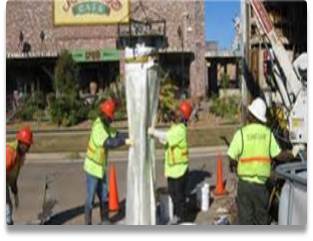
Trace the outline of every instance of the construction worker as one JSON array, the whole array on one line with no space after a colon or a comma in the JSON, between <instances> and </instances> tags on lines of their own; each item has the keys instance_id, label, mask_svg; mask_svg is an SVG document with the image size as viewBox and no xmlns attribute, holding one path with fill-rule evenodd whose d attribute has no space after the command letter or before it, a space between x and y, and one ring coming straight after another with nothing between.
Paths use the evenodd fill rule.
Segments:
<instances>
[{"instance_id":1,"label":"construction worker","mask_svg":"<svg viewBox=\"0 0 313 241\"><path fill-rule=\"evenodd\" d=\"M227 153L230 159L230 167L231 171L235 171L237 168L238 182L237 196L236 200L238 209L238 220L240 225L264 225L268 224L269 217L267 209L269 198L269 193L265 184L270 176L271 172L271 159L284 160L292 158L291 152L282 151L275 138L271 130L265 125L267 121L266 114L267 108L265 103L262 98L257 97L248 108L249 112L248 119L248 124L236 131Z\"/></svg>"},{"instance_id":2,"label":"construction worker","mask_svg":"<svg viewBox=\"0 0 313 241\"><path fill-rule=\"evenodd\" d=\"M13 213L13 207L11 199L11 193L13 193L14 197L15 204L15 208L18 208L19 204L19 200L17 180L20 172L21 167L23 166L26 155L33 142L33 134L29 127L25 127L20 130L16 135L16 140L12 142L6 144L6 222L9 226L14 224L12 217Z\"/></svg>"},{"instance_id":3,"label":"construction worker","mask_svg":"<svg viewBox=\"0 0 313 241\"><path fill-rule=\"evenodd\" d=\"M192 108L189 102L185 101L180 102L179 111L173 111L171 114L171 118L172 124L169 130L167 131L156 130L153 126L148 129L148 134L159 139L158 140L165 146L165 175L167 178L168 186L168 190L174 206L174 215L173 220L170 220L170 224L177 224L183 222L185 215L186 188L187 184L188 172L189 165L188 154L187 131L187 122L189 119L192 112Z\"/></svg>"},{"instance_id":4,"label":"construction worker","mask_svg":"<svg viewBox=\"0 0 313 241\"><path fill-rule=\"evenodd\" d=\"M119 133L113 128L111 126L116 108L116 102L111 99L101 102L99 107L100 115L93 123L84 164L84 170L86 174L87 196L85 206L85 224L92 225L92 211L95 194L96 192L99 199L100 207L100 218L102 224L110 224L108 207L107 196L107 175L106 175L108 160L108 149L115 148L124 145L131 145L132 143L125 134Z\"/></svg>"}]
</instances>

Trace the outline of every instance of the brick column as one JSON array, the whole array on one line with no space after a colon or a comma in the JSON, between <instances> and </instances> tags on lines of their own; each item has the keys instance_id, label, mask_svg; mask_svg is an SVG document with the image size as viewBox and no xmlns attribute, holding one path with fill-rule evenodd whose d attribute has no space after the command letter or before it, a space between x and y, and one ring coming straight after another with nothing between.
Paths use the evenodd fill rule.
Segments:
<instances>
[{"instance_id":1,"label":"brick column","mask_svg":"<svg viewBox=\"0 0 313 241\"><path fill-rule=\"evenodd\" d=\"M189 11L190 16L193 20L192 28L193 28L192 36L193 36L190 42L190 47L194 55L194 59L190 66L190 91L192 97L205 97L207 89L206 77L207 75L205 57L205 45L204 22L204 2L197 0L193 4Z\"/></svg>"},{"instance_id":2,"label":"brick column","mask_svg":"<svg viewBox=\"0 0 313 241\"><path fill-rule=\"evenodd\" d=\"M190 86L191 96L193 97L197 96L198 97L204 97L206 94L207 85L206 84L206 78L207 70L206 72L205 53L204 55L205 50L204 47L201 47L202 43L197 43L194 50L194 59L191 64L190 67Z\"/></svg>"},{"instance_id":3,"label":"brick column","mask_svg":"<svg viewBox=\"0 0 313 241\"><path fill-rule=\"evenodd\" d=\"M125 79L125 52L124 50L120 50L120 55L119 68L120 78L123 82Z\"/></svg>"}]
</instances>

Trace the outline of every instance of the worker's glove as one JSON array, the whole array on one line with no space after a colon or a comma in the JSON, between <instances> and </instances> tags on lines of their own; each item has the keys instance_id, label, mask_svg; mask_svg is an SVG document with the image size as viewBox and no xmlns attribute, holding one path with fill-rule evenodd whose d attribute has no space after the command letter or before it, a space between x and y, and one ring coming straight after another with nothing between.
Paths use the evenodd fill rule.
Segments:
<instances>
[{"instance_id":1,"label":"worker's glove","mask_svg":"<svg viewBox=\"0 0 313 241\"><path fill-rule=\"evenodd\" d=\"M230 172L236 174L237 168L237 164L235 160L230 160L229 162L229 166Z\"/></svg>"},{"instance_id":2,"label":"worker's glove","mask_svg":"<svg viewBox=\"0 0 313 241\"><path fill-rule=\"evenodd\" d=\"M302 147L298 145L295 145L292 149L292 155L295 157L298 155L299 151L303 150L302 149Z\"/></svg>"},{"instance_id":3,"label":"worker's glove","mask_svg":"<svg viewBox=\"0 0 313 241\"><path fill-rule=\"evenodd\" d=\"M17 193L15 194L14 194L15 208L18 208L19 206L19 197Z\"/></svg>"},{"instance_id":4,"label":"worker's glove","mask_svg":"<svg viewBox=\"0 0 313 241\"><path fill-rule=\"evenodd\" d=\"M133 146L134 145L134 141L131 139L127 138L126 140L125 138L125 144L128 146Z\"/></svg>"},{"instance_id":5,"label":"worker's glove","mask_svg":"<svg viewBox=\"0 0 313 241\"><path fill-rule=\"evenodd\" d=\"M154 127L150 127L148 130L148 134L151 136L153 136L155 133L155 128Z\"/></svg>"}]
</instances>

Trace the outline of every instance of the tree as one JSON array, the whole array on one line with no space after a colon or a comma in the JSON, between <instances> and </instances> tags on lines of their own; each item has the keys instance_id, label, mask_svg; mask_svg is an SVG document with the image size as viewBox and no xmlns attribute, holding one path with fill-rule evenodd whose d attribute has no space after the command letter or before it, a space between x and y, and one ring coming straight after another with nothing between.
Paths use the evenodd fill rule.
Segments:
<instances>
[{"instance_id":1,"label":"tree","mask_svg":"<svg viewBox=\"0 0 313 241\"><path fill-rule=\"evenodd\" d=\"M56 64L55 71L54 84L54 88L56 93L56 97L64 96L68 96L72 98L73 99L75 99L78 93L78 86L77 82L79 70L79 68L72 58L71 54L66 50L65 50L63 51L62 51Z\"/></svg>"},{"instance_id":2,"label":"tree","mask_svg":"<svg viewBox=\"0 0 313 241\"><path fill-rule=\"evenodd\" d=\"M71 54L66 50L61 53L59 58L56 64L54 76L54 89L56 94L55 98L51 98L50 114L52 122L65 126L71 126L76 124L85 119L87 115L87 108L79 98L78 91L78 78L79 68L72 58Z\"/></svg>"}]
</instances>

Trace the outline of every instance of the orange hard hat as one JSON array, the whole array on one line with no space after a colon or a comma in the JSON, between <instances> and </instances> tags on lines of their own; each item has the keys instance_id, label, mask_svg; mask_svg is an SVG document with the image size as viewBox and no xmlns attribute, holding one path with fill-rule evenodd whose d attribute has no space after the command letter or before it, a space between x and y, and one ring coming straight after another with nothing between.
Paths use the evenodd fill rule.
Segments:
<instances>
[{"instance_id":1,"label":"orange hard hat","mask_svg":"<svg viewBox=\"0 0 313 241\"><path fill-rule=\"evenodd\" d=\"M108 117L112 119L113 119L115 111L116 111L116 102L112 99L108 99L110 100L103 101L100 105L100 112L104 114Z\"/></svg>"},{"instance_id":2,"label":"orange hard hat","mask_svg":"<svg viewBox=\"0 0 313 241\"><path fill-rule=\"evenodd\" d=\"M182 101L179 106L179 109L181 113L186 120L188 120L192 112L192 108L191 104L187 101Z\"/></svg>"},{"instance_id":3,"label":"orange hard hat","mask_svg":"<svg viewBox=\"0 0 313 241\"><path fill-rule=\"evenodd\" d=\"M21 128L19 132L16 134L16 138L17 140L22 142L28 145L34 144L33 143L33 135L31 129L28 127L24 127L22 128Z\"/></svg>"}]
</instances>

